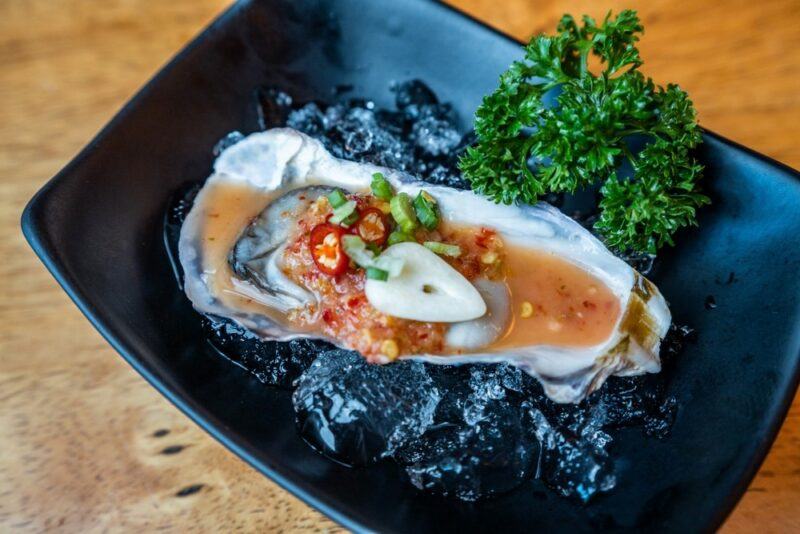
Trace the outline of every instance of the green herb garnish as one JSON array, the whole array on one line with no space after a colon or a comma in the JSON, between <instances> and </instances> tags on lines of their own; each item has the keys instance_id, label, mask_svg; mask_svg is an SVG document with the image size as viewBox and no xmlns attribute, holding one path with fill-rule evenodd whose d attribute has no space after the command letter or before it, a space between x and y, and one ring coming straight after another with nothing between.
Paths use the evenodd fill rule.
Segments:
<instances>
[{"instance_id":1,"label":"green herb garnish","mask_svg":"<svg viewBox=\"0 0 800 534\"><path fill-rule=\"evenodd\" d=\"M525 60L516 62L501 76L499 87L485 98L475 114L476 145L469 148L458 164L475 191L503 203L521 202L534 203L546 193L571 192L600 183L600 217L595 226L609 245L618 249L653 253L666 243L673 244L672 236L680 228L696 224L696 209L710 201L697 186L703 170L690 151L702 141L693 104L677 85L659 86L638 70L642 63L636 44L643 28L635 11L624 10L614 19L609 13L600 25L585 15L581 26L568 14L561 19L555 36L536 36L525 48ZM598 57L604 69L596 75L588 70L588 59L592 54ZM634 174L629 178L620 177L616 171L624 160L630 161ZM647 143L638 153L630 147L637 138ZM544 102L546 92L555 95L552 104Z\"/></svg>"},{"instance_id":2,"label":"green herb garnish","mask_svg":"<svg viewBox=\"0 0 800 534\"><path fill-rule=\"evenodd\" d=\"M334 208L332 217L330 218L330 222L344 226L349 226L358 220L357 204L354 200L350 200Z\"/></svg>"},{"instance_id":3,"label":"green herb garnish","mask_svg":"<svg viewBox=\"0 0 800 534\"><path fill-rule=\"evenodd\" d=\"M409 196L405 193L400 193L391 199L390 208L392 216L403 232L409 234L415 230L418 226L418 222Z\"/></svg>"},{"instance_id":4,"label":"green herb garnish","mask_svg":"<svg viewBox=\"0 0 800 534\"><path fill-rule=\"evenodd\" d=\"M388 272L382 269L375 267L367 267L365 270L367 279L377 280L380 281L384 281L388 280L389 276Z\"/></svg>"},{"instance_id":5,"label":"green herb garnish","mask_svg":"<svg viewBox=\"0 0 800 534\"><path fill-rule=\"evenodd\" d=\"M365 242L359 236L353 235L344 235L341 239L343 249L346 255L354 261L358 266L365 268L373 265L374 258L374 254L368 250Z\"/></svg>"},{"instance_id":6,"label":"green herb garnish","mask_svg":"<svg viewBox=\"0 0 800 534\"><path fill-rule=\"evenodd\" d=\"M340 189L336 189L327 195L327 197L329 202L334 209L338 208L346 203L347 199L344 193Z\"/></svg>"},{"instance_id":7,"label":"green herb garnish","mask_svg":"<svg viewBox=\"0 0 800 534\"><path fill-rule=\"evenodd\" d=\"M344 235L342 238L342 246L345 254L359 266L365 269L369 278L369 269L373 268L387 273L387 278L390 276L398 276L402 270L404 263L403 259L395 257L388 257L384 255L376 255L363 240L361 237L354 235Z\"/></svg>"},{"instance_id":8,"label":"green herb garnish","mask_svg":"<svg viewBox=\"0 0 800 534\"><path fill-rule=\"evenodd\" d=\"M423 244L425 247L437 254L443 255L451 257L457 257L461 255L461 248L457 245L448 244L439 242L431 241L425 241Z\"/></svg>"},{"instance_id":9,"label":"green herb garnish","mask_svg":"<svg viewBox=\"0 0 800 534\"><path fill-rule=\"evenodd\" d=\"M415 240L414 236L406 233L399 229L397 229L389 234L387 241L388 246L403 242L414 242Z\"/></svg>"},{"instance_id":10,"label":"green herb garnish","mask_svg":"<svg viewBox=\"0 0 800 534\"><path fill-rule=\"evenodd\" d=\"M374 173L371 183L371 191L376 197L385 201L389 201L393 196L393 191L391 185L381 173Z\"/></svg>"},{"instance_id":11,"label":"green herb garnish","mask_svg":"<svg viewBox=\"0 0 800 534\"><path fill-rule=\"evenodd\" d=\"M422 226L429 230L433 230L438 226L439 222L438 210L436 202L430 194L423 190L421 190L413 201L413 205L418 220Z\"/></svg>"}]
</instances>

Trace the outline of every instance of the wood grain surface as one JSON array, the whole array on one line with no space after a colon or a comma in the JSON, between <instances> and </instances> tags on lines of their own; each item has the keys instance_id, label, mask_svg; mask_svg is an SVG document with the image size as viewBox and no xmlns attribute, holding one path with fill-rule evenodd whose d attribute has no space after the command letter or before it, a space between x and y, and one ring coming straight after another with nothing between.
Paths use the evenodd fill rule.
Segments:
<instances>
[{"instance_id":1,"label":"wood grain surface","mask_svg":"<svg viewBox=\"0 0 800 534\"><path fill-rule=\"evenodd\" d=\"M338 527L241 462L182 415L121 360L77 310L26 246L17 224L25 202L89 140L158 68L229 3L223 0L0 0L0 296L0 531L237 531L335 531ZM648 31L641 46L648 73L661 82L677 81L690 92L705 126L800 169L800 3L796 0L647 0L453 0L457 6L521 39L552 28L563 11L602 17L608 9L638 8ZM723 530L730 532L800 532L800 405L795 403L767 460Z\"/></svg>"}]
</instances>

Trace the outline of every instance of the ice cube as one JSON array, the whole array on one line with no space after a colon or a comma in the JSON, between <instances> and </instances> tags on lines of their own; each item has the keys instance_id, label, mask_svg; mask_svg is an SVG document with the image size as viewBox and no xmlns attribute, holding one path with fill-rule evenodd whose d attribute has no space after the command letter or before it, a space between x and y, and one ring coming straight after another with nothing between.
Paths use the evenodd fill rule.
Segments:
<instances>
[{"instance_id":1,"label":"ice cube","mask_svg":"<svg viewBox=\"0 0 800 534\"><path fill-rule=\"evenodd\" d=\"M441 423L434 426L419 438L398 453L397 458L400 463L404 464L411 483L420 489L444 495L450 495L469 501L509 491L524 481L528 476L534 459L538 453L538 443L530 431L519 404L505 400L488 400L484 402L473 398L466 401L467 406L480 406L480 416L470 423L464 419L456 423Z\"/></svg>"},{"instance_id":2,"label":"ice cube","mask_svg":"<svg viewBox=\"0 0 800 534\"><path fill-rule=\"evenodd\" d=\"M287 388L310 366L317 352L330 347L328 343L306 339L300 339L288 342L265 341L231 321L222 319L206 318L203 323L207 338L211 344L219 353L246 368L262 382L269 385Z\"/></svg>"},{"instance_id":3,"label":"ice cube","mask_svg":"<svg viewBox=\"0 0 800 534\"><path fill-rule=\"evenodd\" d=\"M426 430L433 420L433 416L440 399L440 394L427 372L424 364L417 362L399 362L388 365L371 365L355 351L329 350L321 354L297 382L293 398L299 428L304 438L319 451L341 462L352 465L364 465L394 453L397 448L415 439Z\"/></svg>"},{"instance_id":4,"label":"ice cube","mask_svg":"<svg viewBox=\"0 0 800 534\"><path fill-rule=\"evenodd\" d=\"M453 367L442 367L431 373L444 396L437 409L434 424L421 436L397 452L396 459L405 466L410 482L420 489L471 501L487 496L511 490L522 482L528 475L539 448L519 393L521 376L517 369L502 364Z\"/></svg>"},{"instance_id":5,"label":"ice cube","mask_svg":"<svg viewBox=\"0 0 800 534\"><path fill-rule=\"evenodd\" d=\"M423 119L415 123L412 130L416 146L425 153L431 156L442 156L448 154L458 146L461 140L461 135L446 121L432 117Z\"/></svg>"},{"instance_id":6,"label":"ice cube","mask_svg":"<svg viewBox=\"0 0 800 534\"><path fill-rule=\"evenodd\" d=\"M564 496L575 497L586 503L595 493L612 489L616 483L612 461L603 447L587 439L581 439L567 432L563 428L555 427L539 409L531 407L529 412L535 434L542 447L538 474L546 484Z\"/></svg>"},{"instance_id":7,"label":"ice cube","mask_svg":"<svg viewBox=\"0 0 800 534\"><path fill-rule=\"evenodd\" d=\"M324 137L326 127L325 117L317 104L311 101L298 109L294 110L287 116L286 126L293 128L313 137Z\"/></svg>"},{"instance_id":8,"label":"ice cube","mask_svg":"<svg viewBox=\"0 0 800 534\"><path fill-rule=\"evenodd\" d=\"M416 78L396 85L391 89L395 92L395 102L396 106L399 110L403 110L412 105L418 106L438 103L438 100L434 92L424 83Z\"/></svg>"},{"instance_id":9,"label":"ice cube","mask_svg":"<svg viewBox=\"0 0 800 534\"><path fill-rule=\"evenodd\" d=\"M258 87L255 92L256 108L259 127L263 130L276 127L283 126L291 109L293 100L290 95L276 88L266 87Z\"/></svg>"}]
</instances>

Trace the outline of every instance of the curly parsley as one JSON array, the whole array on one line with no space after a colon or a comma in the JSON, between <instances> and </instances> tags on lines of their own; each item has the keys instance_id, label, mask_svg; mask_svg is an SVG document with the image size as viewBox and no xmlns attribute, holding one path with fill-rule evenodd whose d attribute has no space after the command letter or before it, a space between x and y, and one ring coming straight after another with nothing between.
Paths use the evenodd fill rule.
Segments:
<instances>
[{"instance_id":1,"label":"curly parsley","mask_svg":"<svg viewBox=\"0 0 800 534\"><path fill-rule=\"evenodd\" d=\"M503 203L523 202L534 203L544 194L574 191L601 182L600 215L595 227L609 245L620 250L655 253L664 243L673 244L672 236L680 228L695 224L695 210L710 200L698 190L703 168L690 152L702 141L693 104L677 85L659 86L638 70L642 63L636 44L643 29L635 10L624 10L614 19L610 13L600 25L585 15L580 26L572 16L565 15L559 23L556 36L536 36L525 48L525 60L514 62L500 78L499 87L482 101L475 118L476 144L468 149L458 164L475 191ZM587 68L590 54L598 56L604 69L596 75ZM629 160L634 174L626 179L617 174L624 160ZM637 153L631 148L631 139L645 138L647 145ZM547 93L557 95L551 105L544 101Z\"/></svg>"}]
</instances>

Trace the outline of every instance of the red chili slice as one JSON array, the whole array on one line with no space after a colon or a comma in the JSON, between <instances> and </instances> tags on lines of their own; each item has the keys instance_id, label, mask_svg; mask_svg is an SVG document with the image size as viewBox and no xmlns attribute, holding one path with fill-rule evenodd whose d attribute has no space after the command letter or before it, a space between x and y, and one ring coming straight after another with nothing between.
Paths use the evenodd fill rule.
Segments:
<instances>
[{"instance_id":1,"label":"red chili slice","mask_svg":"<svg viewBox=\"0 0 800 534\"><path fill-rule=\"evenodd\" d=\"M368 208L361 212L360 217L355 226L357 233L365 242L379 246L382 246L386 241L389 234L389 226L385 215L378 208Z\"/></svg>"},{"instance_id":2,"label":"red chili slice","mask_svg":"<svg viewBox=\"0 0 800 534\"><path fill-rule=\"evenodd\" d=\"M318 269L325 274L334 276L344 273L348 266L349 260L343 250L341 239L344 231L341 227L327 223L316 225L311 231L309 241L309 245L312 258Z\"/></svg>"}]
</instances>

